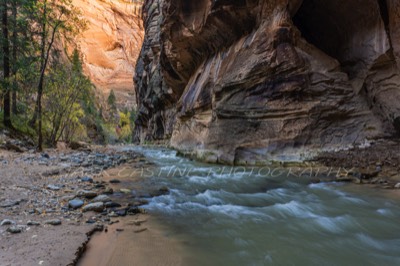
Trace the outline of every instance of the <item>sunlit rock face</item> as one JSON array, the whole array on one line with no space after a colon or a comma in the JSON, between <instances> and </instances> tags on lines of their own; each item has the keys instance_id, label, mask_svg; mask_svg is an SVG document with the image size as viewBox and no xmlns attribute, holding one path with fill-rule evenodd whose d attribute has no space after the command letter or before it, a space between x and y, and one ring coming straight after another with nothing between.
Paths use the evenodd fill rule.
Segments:
<instances>
[{"instance_id":1,"label":"sunlit rock face","mask_svg":"<svg viewBox=\"0 0 400 266\"><path fill-rule=\"evenodd\" d=\"M135 101L133 86L133 79L135 66L143 41L144 30L141 15L142 1L120 0L73 0L73 4L81 10L84 18L87 22L88 29L77 38L78 45L83 55L84 69L98 89L107 97L111 89L114 89L120 107L127 106L128 108L134 105Z\"/></svg>"},{"instance_id":2,"label":"sunlit rock face","mask_svg":"<svg viewBox=\"0 0 400 266\"><path fill-rule=\"evenodd\" d=\"M148 0L144 6L145 40L136 70L137 99L139 103L135 134L136 140L170 139L171 145L181 151L210 162L237 164L252 164L265 163L271 160L294 161L312 157L322 150L344 149L371 139L398 136L400 131L400 2L395 0L322 0L202 0L196 1L174 0Z\"/></svg>"}]
</instances>

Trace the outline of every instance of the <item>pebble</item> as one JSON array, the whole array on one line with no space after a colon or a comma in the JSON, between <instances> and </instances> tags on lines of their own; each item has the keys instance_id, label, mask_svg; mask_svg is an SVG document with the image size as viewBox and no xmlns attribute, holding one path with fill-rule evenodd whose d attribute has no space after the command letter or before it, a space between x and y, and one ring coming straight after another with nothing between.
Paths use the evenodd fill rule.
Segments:
<instances>
[{"instance_id":1,"label":"pebble","mask_svg":"<svg viewBox=\"0 0 400 266\"><path fill-rule=\"evenodd\" d=\"M144 229L139 229L134 231L134 233L140 233L145 231L149 229L146 228L142 228Z\"/></svg>"},{"instance_id":2,"label":"pebble","mask_svg":"<svg viewBox=\"0 0 400 266\"><path fill-rule=\"evenodd\" d=\"M111 179L109 182L113 184L121 183L121 181L117 179Z\"/></svg>"},{"instance_id":3,"label":"pebble","mask_svg":"<svg viewBox=\"0 0 400 266\"><path fill-rule=\"evenodd\" d=\"M115 213L119 216L126 216L127 214L127 210L126 209L122 209L120 210L116 210Z\"/></svg>"},{"instance_id":4,"label":"pebble","mask_svg":"<svg viewBox=\"0 0 400 266\"><path fill-rule=\"evenodd\" d=\"M13 201L7 200L5 201L1 203L0 202L0 207L4 208L11 207L16 206L14 205L19 205L20 201Z\"/></svg>"},{"instance_id":5,"label":"pebble","mask_svg":"<svg viewBox=\"0 0 400 266\"><path fill-rule=\"evenodd\" d=\"M127 210L127 214L133 215L136 214L145 214L147 213L145 209L136 207L131 207Z\"/></svg>"},{"instance_id":6,"label":"pebble","mask_svg":"<svg viewBox=\"0 0 400 266\"><path fill-rule=\"evenodd\" d=\"M61 189L61 187L55 185L51 185L51 184L47 186L47 189L55 191L57 191Z\"/></svg>"},{"instance_id":7,"label":"pebble","mask_svg":"<svg viewBox=\"0 0 400 266\"><path fill-rule=\"evenodd\" d=\"M114 208L121 207L121 204L115 202L109 201L110 202L106 202L105 205L106 208Z\"/></svg>"},{"instance_id":8,"label":"pebble","mask_svg":"<svg viewBox=\"0 0 400 266\"><path fill-rule=\"evenodd\" d=\"M61 223L61 220L57 219L51 219L53 220L48 220L44 222L45 224L54 225L52 226L61 225L62 221Z\"/></svg>"},{"instance_id":9,"label":"pebble","mask_svg":"<svg viewBox=\"0 0 400 266\"><path fill-rule=\"evenodd\" d=\"M73 209L77 209L83 206L84 205L84 201L79 199L72 199L74 200L70 200L68 204L70 208L71 207Z\"/></svg>"},{"instance_id":10,"label":"pebble","mask_svg":"<svg viewBox=\"0 0 400 266\"><path fill-rule=\"evenodd\" d=\"M40 222L32 221L28 221L27 224L29 226L39 226L40 224Z\"/></svg>"},{"instance_id":11,"label":"pebble","mask_svg":"<svg viewBox=\"0 0 400 266\"><path fill-rule=\"evenodd\" d=\"M104 203L102 202L94 202L96 203L92 203L87 205L83 207L83 212L92 211L98 212L102 212L104 208Z\"/></svg>"},{"instance_id":12,"label":"pebble","mask_svg":"<svg viewBox=\"0 0 400 266\"><path fill-rule=\"evenodd\" d=\"M91 202L108 202L112 200L106 195L99 195L93 199L92 200Z\"/></svg>"},{"instance_id":13,"label":"pebble","mask_svg":"<svg viewBox=\"0 0 400 266\"><path fill-rule=\"evenodd\" d=\"M124 188L120 189L121 192L125 194L127 194L131 193L131 190L127 189L122 189Z\"/></svg>"},{"instance_id":14,"label":"pebble","mask_svg":"<svg viewBox=\"0 0 400 266\"><path fill-rule=\"evenodd\" d=\"M22 228L16 226L12 226L8 228L7 231L13 234L21 233L22 232Z\"/></svg>"},{"instance_id":15,"label":"pebble","mask_svg":"<svg viewBox=\"0 0 400 266\"><path fill-rule=\"evenodd\" d=\"M97 192L93 191L84 190L80 190L77 192L77 196L80 197L91 198L95 198L97 196Z\"/></svg>"},{"instance_id":16,"label":"pebble","mask_svg":"<svg viewBox=\"0 0 400 266\"><path fill-rule=\"evenodd\" d=\"M90 176L86 176L82 178L81 179L82 182L86 182L93 183L93 178L89 177Z\"/></svg>"},{"instance_id":17,"label":"pebble","mask_svg":"<svg viewBox=\"0 0 400 266\"><path fill-rule=\"evenodd\" d=\"M106 194L113 194L113 189L109 187L107 187L103 193Z\"/></svg>"},{"instance_id":18,"label":"pebble","mask_svg":"<svg viewBox=\"0 0 400 266\"><path fill-rule=\"evenodd\" d=\"M108 217L112 217L113 218L118 217L118 213L117 215L113 210L112 212L108 214Z\"/></svg>"},{"instance_id":19,"label":"pebble","mask_svg":"<svg viewBox=\"0 0 400 266\"><path fill-rule=\"evenodd\" d=\"M12 220L8 219L4 219L0 224L0 226L8 225L12 225L16 224L16 222Z\"/></svg>"}]
</instances>

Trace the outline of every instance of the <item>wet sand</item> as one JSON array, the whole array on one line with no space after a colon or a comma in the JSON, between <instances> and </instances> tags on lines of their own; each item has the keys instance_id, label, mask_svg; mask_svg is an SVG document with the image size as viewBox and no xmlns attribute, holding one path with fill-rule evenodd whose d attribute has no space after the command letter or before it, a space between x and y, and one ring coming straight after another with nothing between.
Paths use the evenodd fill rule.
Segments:
<instances>
[{"instance_id":1,"label":"wet sand","mask_svg":"<svg viewBox=\"0 0 400 266\"><path fill-rule=\"evenodd\" d=\"M157 221L156 218L148 215L140 215L131 218L127 217L123 219L118 223L108 226L108 232L104 232L95 234L87 246L87 250L78 263L77 266L89 266L93 265L100 266L118 266L122 265L127 266L132 265L173 266L184 265L184 256L183 243L168 234L168 229ZM142 225L138 226L139 222Z\"/></svg>"}]
</instances>

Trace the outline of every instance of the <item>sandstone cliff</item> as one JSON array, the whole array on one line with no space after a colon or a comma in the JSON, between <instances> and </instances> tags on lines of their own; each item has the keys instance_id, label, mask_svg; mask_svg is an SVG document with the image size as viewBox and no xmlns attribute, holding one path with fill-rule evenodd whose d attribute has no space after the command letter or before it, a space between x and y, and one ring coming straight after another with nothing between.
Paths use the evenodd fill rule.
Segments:
<instances>
[{"instance_id":1,"label":"sandstone cliff","mask_svg":"<svg viewBox=\"0 0 400 266\"><path fill-rule=\"evenodd\" d=\"M170 139L171 145L181 151L210 162L237 164L253 164L276 160L292 161L311 157L323 150L344 149L362 144L371 139L399 136L400 129L400 2L396 0L367 0L363 1L349 0L251 0L244 1L208 0L189 1L180 0L147 0L144 5L145 40L136 69L136 96L139 104L135 136L136 140Z\"/></svg>"},{"instance_id":2,"label":"sandstone cliff","mask_svg":"<svg viewBox=\"0 0 400 266\"><path fill-rule=\"evenodd\" d=\"M82 33L77 39L77 43L83 55L83 62L85 71L97 88L107 97L111 89L115 90L120 107L124 106L131 107L135 102L134 92L132 92L133 84L132 80L137 59L142 45L144 32L141 16L142 12L142 1L120 0L73 0L73 4L81 10L84 18L87 22L88 26L88 30Z\"/></svg>"}]
</instances>

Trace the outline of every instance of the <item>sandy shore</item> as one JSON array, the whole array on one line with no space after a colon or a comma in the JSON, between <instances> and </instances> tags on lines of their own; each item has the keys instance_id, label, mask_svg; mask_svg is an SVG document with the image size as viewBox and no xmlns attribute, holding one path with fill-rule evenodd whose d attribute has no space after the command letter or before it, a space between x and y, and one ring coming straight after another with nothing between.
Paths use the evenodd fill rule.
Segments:
<instances>
[{"instance_id":1,"label":"sandy shore","mask_svg":"<svg viewBox=\"0 0 400 266\"><path fill-rule=\"evenodd\" d=\"M78 265L134 265L180 265L181 259L174 254L180 254L178 244L164 234L162 228L146 214L135 214L139 204L133 195L119 192L118 184L111 184L108 179L113 177L105 171L109 169L111 173L125 164L138 167L147 163L142 156L131 152L123 151L117 147L97 147L90 151L48 150L42 154L31 152L18 153L0 150L0 223L0 265L20 266L35 265L75 265L90 242L86 261L101 257L101 262L91 263L82 262ZM93 192L121 205L118 207L105 207L100 211L82 211L85 206L92 203L94 199L78 196L81 190ZM78 199L84 203L82 207L73 210L69 204L72 199ZM131 241L133 235L135 241Z\"/></svg>"},{"instance_id":2,"label":"sandy shore","mask_svg":"<svg viewBox=\"0 0 400 266\"><path fill-rule=\"evenodd\" d=\"M107 231L94 235L88 245L85 253L77 265L82 266L93 265L102 266L140 265L165 266L175 266L184 265L184 263L182 243L173 237L168 236L165 232L169 231L153 217L146 215L140 215L133 219L125 218L120 223L109 226Z\"/></svg>"}]
</instances>

